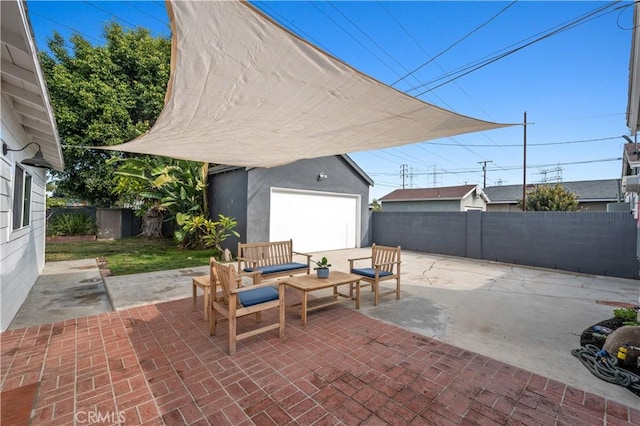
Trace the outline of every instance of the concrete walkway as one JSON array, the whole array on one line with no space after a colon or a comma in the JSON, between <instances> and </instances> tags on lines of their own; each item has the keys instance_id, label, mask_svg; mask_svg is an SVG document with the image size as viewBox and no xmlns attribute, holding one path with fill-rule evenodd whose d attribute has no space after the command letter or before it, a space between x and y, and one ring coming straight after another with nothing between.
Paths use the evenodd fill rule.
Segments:
<instances>
[{"instance_id":1,"label":"concrete walkway","mask_svg":"<svg viewBox=\"0 0 640 426\"><path fill-rule=\"evenodd\" d=\"M613 306L597 303L604 301L637 304L640 296L640 281L562 272L489 262L403 251L402 296L398 302L391 296L382 299L379 307L372 307L372 293L364 291L360 311L366 315L411 331L506 363L561 382L631 407L637 407L640 400L628 390L593 377L569 351L579 346L580 335L585 328L612 316ZM207 274L207 267L105 278L106 288L114 308L119 311L146 304L191 297L191 276ZM62 277L49 271L63 265L49 264L10 328L25 327L25 318L36 318L43 323L59 321L61 313L68 312L70 318L89 314L80 310L83 299L64 290L76 303L72 307L58 295L54 301L43 287L50 287L48 281L54 277L59 284ZM371 249L352 249L315 254L313 258L327 256L334 269L348 271L348 258L367 256ZM104 303L83 307L94 308L93 314L108 310ZM64 265L72 269L88 267L85 261ZM76 279L82 292L82 280ZM344 304L350 309L355 309L351 304ZM287 321L297 321L289 315Z\"/></svg>"}]
</instances>

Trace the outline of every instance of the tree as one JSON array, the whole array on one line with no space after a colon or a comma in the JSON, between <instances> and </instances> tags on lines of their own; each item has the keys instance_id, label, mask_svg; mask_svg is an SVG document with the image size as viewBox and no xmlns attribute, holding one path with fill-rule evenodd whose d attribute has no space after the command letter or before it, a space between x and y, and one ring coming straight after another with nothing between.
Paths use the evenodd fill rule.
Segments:
<instances>
[{"instance_id":1,"label":"tree","mask_svg":"<svg viewBox=\"0 0 640 426\"><path fill-rule=\"evenodd\" d=\"M161 236L162 220L172 220L177 219L179 215L203 216L207 213L206 196L207 164L190 161L173 159L154 156L145 156L138 158L112 159L108 161L108 165L120 164L115 173L113 192L121 197L121 202L135 207L136 213L143 217L143 236Z\"/></svg>"},{"instance_id":2,"label":"tree","mask_svg":"<svg viewBox=\"0 0 640 426\"><path fill-rule=\"evenodd\" d=\"M579 210L577 198L575 194L568 191L557 183L555 186L543 185L538 185L532 190L527 192L526 203L526 209L532 211L575 211ZM522 199L518 204L522 207Z\"/></svg>"},{"instance_id":3,"label":"tree","mask_svg":"<svg viewBox=\"0 0 640 426\"><path fill-rule=\"evenodd\" d=\"M382 211L382 207L378 199L374 198L370 204L369 205L370 209L375 212L377 212Z\"/></svg>"},{"instance_id":4,"label":"tree","mask_svg":"<svg viewBox=\"0 0 640 426\"><path fill-rule=\"evenodd\" d=\"M59 135L64 145L63 152L66 169L62 172L52 171L53 177L57 182L57 191L67 197L101 206L111 206L119 197L111 191L115 168L106 162L110 158L125 157L125 154L99 150L93 150L79 147L113 145L128 141L144 133L152 126L162 109L170 70L170 39L161 37L152 37L146 29L125 30L115 22L104 27L105 46L94 46L77 33L70 38L72 48L69 52L62 36L56 32L48 42L49 52L40 52L40 58L56 118Z\"/></svg>"}]
</instances>

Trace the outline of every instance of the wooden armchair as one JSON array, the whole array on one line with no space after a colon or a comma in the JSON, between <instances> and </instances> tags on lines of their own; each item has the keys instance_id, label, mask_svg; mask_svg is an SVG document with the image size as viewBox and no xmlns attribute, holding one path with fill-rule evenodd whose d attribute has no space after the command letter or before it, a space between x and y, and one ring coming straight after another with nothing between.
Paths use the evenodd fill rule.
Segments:
<instances>
[{"instance_id":1,"label":"wooden armchair","mask_svg":"<svg viewBox=\"0 0 640 426\"><path fill-rule=\"evenodd\" d=\"M210 335L215 335L218 313L228 319L229 325L229 354L233 355L236 351L236 341L250 337L270 330L279 329L279 338L284 337L285 323L285 286L284 281L280 282L260 283L261 272L254 272L237 275L233 264L223 265L214 260L212 271L221 291L212 295L210 307ZM277 323L267 325L238 334L237 329L237 318L252 314L256 314L256 322L260 322L262 311L274 308L279 308L279 319ZM253 277L254 285L243 287L239 286L243 276ZM277 285L277 290L273 287Z\"/></svg>"},{"instance_id":2,"label":"wooden armchair","mask_svg":"<svg viewBox=\"0 0 640 426\"><path fill-rule=\"evenodd\" d=\"M213 264L215 258L211 256L210 261L209 274L200 276L196 276L192 278L192 310L197 311L197 288L202 288L204 295L203 315L205 322L208 318L209 304L209 295L216 293L216 285L214 277Z\"/></svg>"},{"instance_id":3,"label":"wooden armchair","mask_svg":"<svg viewBox=\"0 0 640 426\"><path fill-rule=\"evenodd\" d=\"M398 301L400 297L400 283L401 247L389 247L372 244L372 256L359 258L348 259L350 272L362 277L360 283L366 285L371 285L374 293L374 306L378 306L379 297L395 293ZM396 280L395 289L390 289L380 290L380 282L394 279ZM371 267L361 268L354 268L354 262L371 259Z\"/></svg>"}]
</instances>

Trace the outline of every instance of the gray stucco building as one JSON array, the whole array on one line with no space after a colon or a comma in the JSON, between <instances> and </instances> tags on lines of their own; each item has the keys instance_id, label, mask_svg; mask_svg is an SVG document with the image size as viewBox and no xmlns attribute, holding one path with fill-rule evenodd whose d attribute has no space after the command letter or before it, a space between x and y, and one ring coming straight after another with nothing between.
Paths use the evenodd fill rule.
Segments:
<instances>
[{"instance_id":1,"label":"gray stucco building","mask_svg":"<svg viewBox=\"0 0 640 426\"><path fill-rule=\"evenodd\" d=\"M368 209L369 189L373 182L346 154L299 161L275 168L251 168L216 166L209 168L209 179L208 200L211 217L215 219L220 214L235 217L238 223L239 238L230 237L223 245L235 253L238 240L245 242L275 241L293 239L295 251L309 252L366 246L370 244L370 218Z\"/></svg>"}]
</instances>

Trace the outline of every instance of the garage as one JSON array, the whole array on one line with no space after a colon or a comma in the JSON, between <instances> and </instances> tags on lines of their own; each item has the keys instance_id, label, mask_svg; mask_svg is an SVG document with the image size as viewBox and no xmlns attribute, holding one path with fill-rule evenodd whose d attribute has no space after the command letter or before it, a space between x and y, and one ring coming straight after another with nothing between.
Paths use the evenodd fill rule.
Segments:
<instances>
[{"instance_id":1,"label":"garage","mask_svg":"<svg viewBox=\"0 0 640 426\"><path fill-rule=\"evenodd\" d=\"M294 245L294 250L302 252L312 252L359 247L360 224L359 217L361 198L359 194L345 194L316 191L295 190L283 188L271 188L270 207L269 241L275 241L293 239Z\"/></svg>"}]
</instances>

